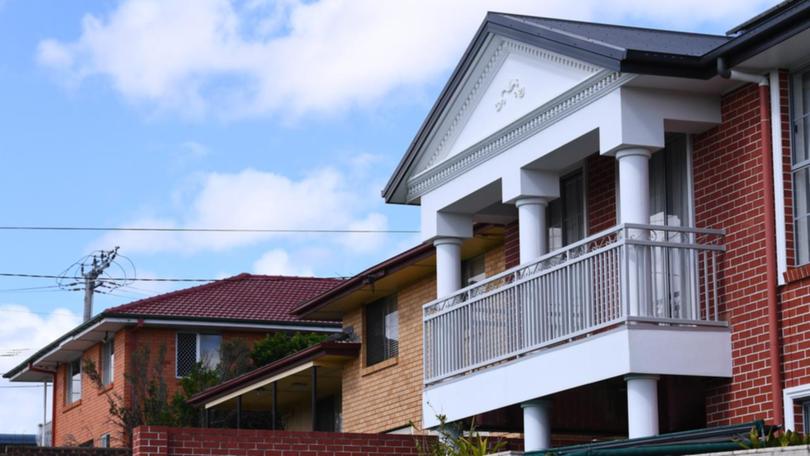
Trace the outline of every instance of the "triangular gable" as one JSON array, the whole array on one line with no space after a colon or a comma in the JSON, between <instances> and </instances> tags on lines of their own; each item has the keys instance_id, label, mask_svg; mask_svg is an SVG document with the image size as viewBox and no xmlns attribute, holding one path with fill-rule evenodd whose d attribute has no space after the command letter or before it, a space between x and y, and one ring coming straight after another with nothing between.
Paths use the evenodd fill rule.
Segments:
<instances>
[{"instance_id":1,"label":"triangular gable","mask_svg":"<svg viewBox=\"0 0 810 456\"><path fill-rule=\"evenodd\" d=\"M418 175L457 155L530 113L534 110L603 71L601 67L540 48L499 36L494 36L482 50L476 62L468 72L463 83L446 109L417 160L412 175Z\"/></svg>"}]
</instances>

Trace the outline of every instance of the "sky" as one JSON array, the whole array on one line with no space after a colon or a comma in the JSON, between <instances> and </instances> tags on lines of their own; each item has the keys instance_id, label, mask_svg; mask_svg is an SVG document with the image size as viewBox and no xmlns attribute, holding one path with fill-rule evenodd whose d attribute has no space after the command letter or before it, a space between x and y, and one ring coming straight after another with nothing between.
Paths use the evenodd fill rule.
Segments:
<instances>
[{"instance_id":1,"label":"sky","mask_svg":"<svg viewBox=\"0 0 810 456\"><path fill-rule=\"evenodd\" d=\"M379 194L488 10L719 34L772 5L776 0L577 0L401 0L140 0L90 1L0 0L0 225L51 226L328 229L349 230L418 230L418 208L384 204ZM222 278L242 272L297 275L349 276L419 242L416 234L253 234L0 231L0 273L57 275L89 252L118 246L141 278ZM81 321L82 293L57 289L54 279L0 277L0 371L7 371ZM35 433L42 416L42 386L0 382L0 433ZM95 312L187 284L138 282L96 298Z\"/></svg>"}]
</instances>

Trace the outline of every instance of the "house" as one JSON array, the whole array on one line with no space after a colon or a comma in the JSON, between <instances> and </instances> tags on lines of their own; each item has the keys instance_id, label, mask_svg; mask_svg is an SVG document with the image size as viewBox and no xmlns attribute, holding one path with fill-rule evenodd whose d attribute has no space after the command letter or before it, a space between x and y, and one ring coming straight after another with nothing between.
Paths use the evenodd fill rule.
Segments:
<instances>
[{"instance_id":1,"label":"house","mask_svg":"<svg viewBox=\"0 0 810 456\"><path fill-rule=\"evenodd\" d=\"M438 413L454 421L521 408L526 450L550 448L561 433L639 436L762 419L794 429L806 429L810 382L808 342L810 291L810 243L808 235L808 114L810 107L810 1L787 1L720 36L489 13L382 193L388 203L420 206L421 238L436 248L436 299L425 301L422 326L423 359L422 426L436 426ZM463 280L468 251L477 224L505 224L504 271L468 285Z\"/></svg>"},{"instance_id":2,"label":"house","mask_svg":"<svg viewBox=\"0 0 810 456\"><path fill-rule=\"evenodd\" d=\"M312 320L342 320L344 340L324 342L193 396L188 403L204 408L208 413L237 413L239 428L250 428L255 425L249 422L255 413L280 418L264 428L311 431L336 431L352 433L412 433L422 429L423 343L422 333L423 305L435 298L435 253L432 244L422 243L365 270L324 293L303 303L292 312L300 318ZM471 284L504 270L505 252L504 227L497 225L481 225L476 228L474 237L464 247L463 281ZM498 430L503 421L496 416L484 416L476 422L480 430ZM308 427L280 425L281 416L307 416Z\"/></svg>"},{"instance_id":3,"label":"house","mask_svg":"<svg viewBox=\"0 0 810 456\"><path fill-rule=\"evenodd\" d=\"M213 367L219 362L221 342L239 337L252 342L274 332L310 332L333 333L340 331L336 322L303 320L289 314L300 303L333 288L342 281L335 279L240 274L229 278L148 298L105 310L62 336L4 375L13 382L40 382L53 381L53 414L51 423L54 446L120 446L124 444L120 427L112 421L106 393L120 395L126 405L133 399L125 377L136 375L133 357L139 348L147 347L154 361L162 349L166 355L161 371L170 398L177 389L179 379L187 375L197 361ZM98 367L103 390L99 391L94 382L83 371L83 360L92 360Z\"/></svg>"}]
</instances>

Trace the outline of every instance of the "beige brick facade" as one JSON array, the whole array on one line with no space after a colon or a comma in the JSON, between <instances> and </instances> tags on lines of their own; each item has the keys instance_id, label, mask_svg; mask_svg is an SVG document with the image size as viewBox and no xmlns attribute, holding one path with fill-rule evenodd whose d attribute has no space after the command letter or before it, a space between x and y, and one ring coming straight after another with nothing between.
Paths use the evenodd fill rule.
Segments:
<instances>
[{"instance_id":1,"label":"beige brick facade","mask_svg":"<svg viewBox=\"0 0 810 456\"><path fill-rule=\"evenodd\" d=\"M399 356L367 367L364 348L358 358L346 364L343 371L342 400L343 432L374 433L388 432L406 427L412 422L421 430L423 373L422 320L422 306L436 297L435 273L431 271L427 276L404 287L396 293L399 319ZM485 269L488 276L504 270L504 246L499 246L485 253ZM344 327L352 327L356 335L364 342L364 307L348 312L343 319Z\"/></svg>"}]
</instances>

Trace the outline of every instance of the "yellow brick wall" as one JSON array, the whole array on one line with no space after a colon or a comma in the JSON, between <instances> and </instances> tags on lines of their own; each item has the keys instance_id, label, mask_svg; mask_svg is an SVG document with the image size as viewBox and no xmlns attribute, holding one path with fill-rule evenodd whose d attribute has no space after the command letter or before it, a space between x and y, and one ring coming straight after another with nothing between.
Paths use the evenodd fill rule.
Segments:
<instances>
[{"instance_id":1,"label":"yellow brick wall","mask_svg":"<svg viewBox=\"0 0 810 456\"><path fill-rule=\"evenodd\" d=\"M372 366L366 366L364 348L358 358L345 365L342 384L343 404L343 432L381 433L405 427L412 421L421 429L423 372L422 359L422 305L436 298L436 277L432 274L411 284L398 292L397 301L399 316L399 354L397 358L384 361ZM501 245L485 253L485 269L488 276L504 271L504 251ZM343 320L344 327L352 326L356 335L364 342L364 309L357 309L346 314Z\"/></svg>"}]
</instances>

